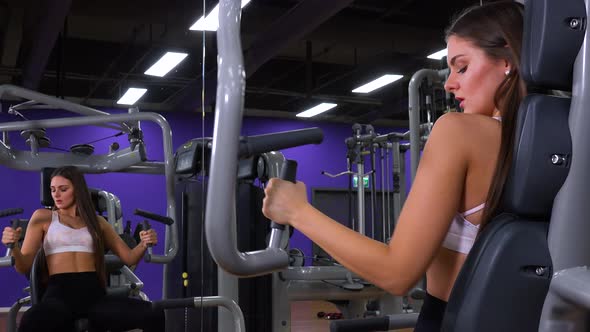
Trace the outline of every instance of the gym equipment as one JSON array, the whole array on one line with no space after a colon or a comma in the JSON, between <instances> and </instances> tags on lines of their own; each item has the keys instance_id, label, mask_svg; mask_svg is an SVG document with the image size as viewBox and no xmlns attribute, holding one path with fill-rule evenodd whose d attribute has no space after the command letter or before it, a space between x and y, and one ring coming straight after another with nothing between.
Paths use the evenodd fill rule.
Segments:
<instances>
[{"instance_id":1,"label":"gym equipment","mask_svg":"<svg viewBox=\"0 0 590 332\"><path fill-rule=\"evenodd\" d=\"M39 171L43 168L54 168L65 165L76 165L83 173L126 172L157 174L163 174L166 180L167 215L175 215L176 207L173 194L174 178L171 131L169 125L161 115L153 113L142 113L134 110L128 114L120 114L114 115L26 89L10 85L1 85L0 90L0 97L10 96L30 100L21 104L20 108L56 107L79 114L83 116L52 119L30 120L0 124L0 131L5 133L10 131L29 132L30 151L21 151L11 146L7 139L8 136L3 134L3 144L0 144L0 163L7 167L23 170ZM48 152L38 151L41 147L38 138L38 133L50 128L57 128L84 125L96 125L114 129L127 134L130 146L112 153L86 155L78 153ZM139 126L139 121L151 121L156 123L162 131L162 136L164 155L164 162L147 162L147 155ZM167 263L174 257L178 246L178 237L176 228L174 224L166 227L165 246L165 255L149 255L152 261L158 263ZM0 266L10 266L10 259L0 259ZM122 225L117 225L117 230L122 233Z\"/></svg>"},{"instance_id":2,"label":"gym equipment","mask_svg":"<svg viewBox=\"0 0 590 332\"><path fill-rule=\"evenodd\" d=\"M222 0L220 4L220 26L217 33L219 54L218 83L215 126L212 146L209 182L205 222L208 245L212 256L221 268L232 274L243 277L249 277L277 271L273 276L273 289L276 290L273 295L273 323L273 331L284 331L289 329L289 303L285 300L330 299L337 297L343 300L364 300L381 296L385 292L374 287L364 287L362 291L352 292L333 287L329 288L321 280L339 280L356 279L351 273L340 267L312 267L286 268L289 263L289 257L286 251L281 248L271 247L253 252L240 252L236 250L235 218L235 177L238 166L238 139L241 123L243 81L235 79L242 77L243 66L239 44L239 1ZM263 152L281 148L280 140L276 139L268 144ZM356 313L365 311L364 301L357 301L350 311ZM272 229L277 238L281 238L281 229ZM275 311L285 316L274 317ZM289 283L280 286L279 282Z\"/></svg>"},{"instance_id":3,"label":"gym equipment","mask_svg":"<svg viewBox=\"0 0 590 332\"><path fill-rule=\"evenodd\" d=\"M2 210L0 212L0 218L2 218L14 215L20 214L24 211L23 210L22 208L16 208L12 209L8 209ZM14 230L21 226L20 225L19 219L12 219L11 222L11 226ZM13 243L7 245L8 250L9 249L13 249L15 244Z\"/></svg>"},{"instance_id":4,"label":"gym equipment","mask_svg":"<svg viewBox=\"0 0 590 332\"><path fill-rule=\"evenodd\" d=\"M10 209L5 209L0 211L0 218L21 214L24 210L21 208L12 208ZM7 245L6 253L4 258L0 258L0 260L9 261L10 265L14 265L14 259L11 255L11 252L15 245L16 244L12 243ZM17 229L19 226L24 228L25 224L22 219L11 219L10 224L13 229ZM24 229L21 235L21 239L24 238Z\"/></svg>"},{"instance_id":5,"label":"gym equipment","mask_svg":"<svg viewBox=\"0 0 590 332\"><path fill-rule=\"evenodd\" d=\"M574 68L572 102L533 95L524 100L518 121L517 146L507 192L502 203L510 214L500 215L488 225L472 249L451 295L443 324L443 331L533 331L538 325L544 331L567 330L578 331L587 329L587 313L590 308L590 294L579 287L588 284L588 271L584 268L590 261L584 216L590 215L590 207L585 201L589 190L583 176L586 171L589 157L585 147L590 140L584 127L589 122L585 110L590 94L586 91L590 77L587 61L590 45L587 41L586 17L590 2L581 0L563 1L542 0L533 2L525 0L525 28L522 66L524 75L529 82L557 88L567 88L571 85L570 74ZM225 17L235 18L239 7L238 1L222 0L220 6L220 28L218 32L220 60L218 95L226 97L216 113L216 135L212 145L228 143L238 135L241 113L235 112L237 119L229 119L229 112L223 110L241 110L240 97L243 89L236 89L229 76L241 77L241 56L236 19L233 25ZM281 266L281 253L260 258L251 270L253 274L268 272ZM212 164L213 169L235 158L235 153L228 153L227 158L217 157L214 149ZM416 96L411 94L410 121L413 128L416 124ZM534 125L547 126L562 135L548 138L547 131L536 131ZM207 214L207 224L231 218L228 214L217 216ZM546 222L550 207L542 203L551 202L559 189L551 215L551 228ZM411 147L413 165L417 165L419 154L418 144ZM232 185L214 176L210 189L219 184ZM550 281L551 285L542 316L540 310ZM411 134L411 142L420 142L419 131ZM543 162L527 168L532 157ZM417 77L413 77L410 86L418 83ZM560 272L552 278L552 268ZM235 170L235 159L228 170ZM540 171L524 172L537 167ZM572 142L570 151L569 146L570 129ZM547 246L546 231L550 230ZM563 113L571 108L568 116Z\"/></svg>"},{"instance_id":6,"label":"gym equipment","mask_svg":"<svg viewBox=\"0 0 590 332\"><path fill-rule=\"evenodd\" d=\"M169 298L181 298L199 296L215 296L221 294L239 304L244 316L246 329L250 331L270 332L271 318L271 276L262 276L254 278L239 279L228 275L223 270L219 270L208 252L203 230L203 221L209 172L208 161L210 153L206 138L195 138L181 145L176 154L177 175L176 192L176 199L179 203L177 220L181 236L179 252L169 266L168 273L168 282ZM257 177L258 169L267 168L262 157L256 156L255 158L240 160L238 173L236 226L237 243L240 250L252 250L262 247L266 244L266 236L268 232L268 223L261 212L262 199L264 195L262 189L252 184L252 179ZM222 321L223 317L217 314L217 310L198 310L182 307L167 311L167 331L199 330L201 326L206 326L208 331L220 331L232 329L232 321Z\"/></svg>"},{"instance_id":7,"label":"gym equipment","mask_svg":"<svg viewBox=\"0 0 590 332\"><path fill-rule=\"evenodd\" d=\"M5 123L0 123L0 130L3 134L0 146L0 164L14 169L33 171L40 171L44 168L54 168L66 165L76 165L83 173L125 172L147 174L161 174L165 176L166 208L167 217L174 218L176 214L176 203L174 197L174 168L171 133L169 125L161 115L153 113L143 113L133 108L129 110L129 114L111 114L11 85L1 85L0 90L0 97L9 96L28 100L17 106L21 108L57 108L76 113L83 116L49 119L29 120ZM51 152L39 151L44 145L34 133L29 133L30 151L19 150L11 146L7 132L12 131L29 131L39 132L38 128L48 129L85 125L95 125L113 129L118 133L122 132L127 135L129 146L124 148L116 147L109 148L108 153L91 155L66 152ZM139 121L152 121L162 130L163 161L149 161ZM166 226L164 255L146 254L148 261L162 264L170 262L178 252L178 232L176 223ZM201 306L221 305L231 308L230 312L238 323L236 327L238 331L243 331L243 316L237 305L233 306L227 298L213 297L215 298L199 298L198 302L193 298L187 300L186 305L192 300L191 306L196 307ZM123 230L122 219L116 215L109 215L107 219L116 221L116 229L120 234ZM11 312L15 317L19 308L31 299L18 300ZM11 266L11 256L0 257L0 267ZM167 266L164 266L163 289L163 296L168 297L166 277ZM97 196L109 196L105 193L98 191Z\"/></svg>"},{"instance_id":8,"label":"gym equipment","mask_svg":"<svg viewBox=\"0 0 590 332\"><path fill-rule=\"evenodd\" d=\"M411 171L411 182L415 177L420 157L420 151L429 134L433 124L440 114L440 110L436 109L431 100L436 93L426 94L422 97L421 91L429 88L435 91L442 88L449 71L448 69L438 70L426 69L422 69L415 72L409 83L408 89L409 97L409 120ZM449 111L448 99L444 98L447 103L443 109L445 111ZM423 119L423 113L426 113L426 119ZM424 107L421 105L424 99Z\"/></svg>"}]
</instances>

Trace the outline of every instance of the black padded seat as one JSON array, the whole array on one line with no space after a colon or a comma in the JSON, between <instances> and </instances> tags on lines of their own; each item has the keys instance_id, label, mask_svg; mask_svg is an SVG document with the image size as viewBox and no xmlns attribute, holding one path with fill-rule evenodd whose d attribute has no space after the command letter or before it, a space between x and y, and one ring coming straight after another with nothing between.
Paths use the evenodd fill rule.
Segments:
<instances>
[{"instance_id":1,"label":"black padded seat","mask_svg":"<svg viewBox=\"0 0 590 332\"><path fill-rule=\"evenodd\" d=\"M443 325L443 331L536 331L544 299L549 287L552 270L552 266L547 243L547 236L549 223L519 219L515 215L504 214L496 219L484 231L472 249L473 254L468 256L463 269L455 282L462 287L455 287L448 304Z\"/></svg>"},{"instance_id":2,"label":"black padded seat","mask_svg":"<svg viewBox=\"0 0 590 332\"><path fill-rule=\"evenodd\" d=\"M442 330L448 332L537 331L542 308L549 286L552 274L552 263L548 248L547 237L553 199L567 176L572 150L568 122L570 99L541 95L528 95L519 110L515 134L515 148L510 174L507 181L500 206L503 213L491 220L474 244L458 277L448 302Z\"/></svg>"}]
</instances>

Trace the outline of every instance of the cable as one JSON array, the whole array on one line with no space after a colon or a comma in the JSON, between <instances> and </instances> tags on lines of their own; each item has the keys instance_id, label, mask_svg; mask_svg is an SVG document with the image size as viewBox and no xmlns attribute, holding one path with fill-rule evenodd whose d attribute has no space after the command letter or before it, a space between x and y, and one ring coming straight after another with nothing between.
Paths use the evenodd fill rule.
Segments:
<instances>
[{"instance_id":1,"label":"cable","mask_svg":"<svg viewBox=\"0 0 590 332\"><path fill-rule=\"evenodd\" d=\"M47 149L51 149L60 151L69 152L71 151L67 149L63 149L61 148L48 146Z\"/></svg>"},{"instance_id":2,"label":"cable","mask_svg":"<svg viewBox=\"0 0 590 332\"><path fill-rule=\"evenodd\" d=\"M124 134L124 132L119 132L119 133L109 136L92 141L91 141L87 143L83 143L86 144L90 144L104 140L108 139L109 138L118 137Z\"/></svg>"}]
</instances>

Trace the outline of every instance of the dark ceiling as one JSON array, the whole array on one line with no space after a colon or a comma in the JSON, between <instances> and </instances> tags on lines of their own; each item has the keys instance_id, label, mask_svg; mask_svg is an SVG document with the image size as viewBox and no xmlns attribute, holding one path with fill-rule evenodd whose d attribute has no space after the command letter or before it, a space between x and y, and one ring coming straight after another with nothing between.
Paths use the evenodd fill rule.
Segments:
<instances>
[{"instance_id":1,"label":"dark ceiling","mask_svg":"<svg viewBox=\"0 0 590 332\"><path fill-rule=\"evenodd\" d=\"M322 101L337 102L339 106L321 117L326 120L371 123L403 124L407 119L408 98L407 87L412 74L422 68L441 69L441 61L426 59L427 55L444 47L444 30L453 14L480 0L439 1L435 0L364 0L252 0L242 11L242 44L247 77L245 102L246 114L276 117L288 117ZM11 83L94 107L117 107L116 100L131 86L148 88L148 92L138 104L141 110L180 112L195 112L201 110L201 88L205 86L204 102L207 112L214 107L216 76L216 41L214 32L203 32L187 30L202 15L205 4L207 14L218 1L151 0L0 0L0 84ZM142 73L165 52L174 50L188 52L189 56L172 72L163 78L146 76ZM361 96L351 93L352 89L386 72L405 75L403 79L368 95Z\"/></svg>"}]
</instances>

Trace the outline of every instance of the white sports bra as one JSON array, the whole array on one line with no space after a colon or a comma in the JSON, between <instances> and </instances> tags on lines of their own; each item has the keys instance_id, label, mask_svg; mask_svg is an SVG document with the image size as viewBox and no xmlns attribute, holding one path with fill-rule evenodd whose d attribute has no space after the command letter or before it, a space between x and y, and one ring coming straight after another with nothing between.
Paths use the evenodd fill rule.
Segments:
<instances>
[{"instance_id":1,"label":"white sports bra","mask_svg":"<svg viewBox=\"0 0 590 332\"><path fill-rule=\"evenodd\" d=\"M468 254L474 243L479 230L479 225L475 225L464 218L479 211L480 211L485 207L485 203L480 204L480 205L462 213L457 213L453 219L451 225L442 245L445 248L465 254Z\"/></svg>"},{"instance_id":2,"label":"white sports bra","mask_svg":"<svg viewBox=\"0 0 590 332\"><path fill-rule=\"evenodd\" d=\"M89 232L87 227L76 229L67 226L60 223L57 211L52 211L52 220L49 226L43 242L43 248L47 256L58 253L69 252L82 252L93 253L94 249L93 240Z\"/></svg>"},{"instance_id":3,"label":"white sports bra","mask_svg":"<svg viewBox=\"0 0 590 332\"><path fill-rule=\"evenodd\" d=\"M447 234L443 242L442 246L448 249L465 254L468 254L474 243L479 230L479 225L475 225L464 218L481 210L485 207L485 202L479 205L462 213L457 213L453 219ZM492 118L501 122L502 120L501 116L492 117Z\"/></svg>"}]
</instances>

